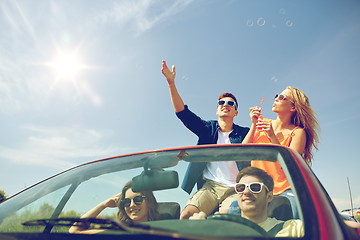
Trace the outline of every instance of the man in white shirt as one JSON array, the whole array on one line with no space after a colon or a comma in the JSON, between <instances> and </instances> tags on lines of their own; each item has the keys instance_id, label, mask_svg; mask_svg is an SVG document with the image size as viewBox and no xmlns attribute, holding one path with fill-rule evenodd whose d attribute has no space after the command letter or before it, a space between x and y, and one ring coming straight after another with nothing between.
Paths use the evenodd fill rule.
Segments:
<instances>
[{"instance_id":1,"label":"man in white shirt","mask_svg":"<svg viewBox=\"0 0 360 240\"><path fill-rule=\"evenodd\" d=\"M236 195L233 188L237 173L243 168L251 164L248 162L212 162L207 164L206 162L200 162L196 163L190 163L189 165L182 184L182 188L190 194L195 184L197 183L198 190L190 199L181 214L179 219L187 219L195 213L202 211L208 214L212 213L218 206L220 210L228 208ZM167 66L165 60L162 63L162 72L167 81L173 106L177 116L189 130L198 136L198 145L207 144L222 144L241 143L249 130L249 128L239 126L233 123L233 119L238 113L237 108L238 104L234 95L230 93L222 93L218 99L218 104L216 113L218 116L218 120L203 120L194 113L190 111L187 105L185 105L180 96L175 85L175 66L170 70Z\"/></svg>"}]
</instances>

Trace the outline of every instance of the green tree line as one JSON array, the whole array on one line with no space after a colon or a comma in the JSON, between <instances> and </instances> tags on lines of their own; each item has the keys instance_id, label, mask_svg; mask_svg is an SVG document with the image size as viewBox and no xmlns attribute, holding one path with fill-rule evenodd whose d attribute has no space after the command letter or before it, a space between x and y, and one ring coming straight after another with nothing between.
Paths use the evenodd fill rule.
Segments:
<instances>
[{"instance_id":1,"label":"green tree line","mask_svg":"<svg viewBox=\"0 0 360 240\"><path fill-rule=\"evenodd\" d=\"M45 219L49 219L54 212L55 208L47 203L43 203L37 211L27 210L20 213L16 213L12 216L5 219L0 224L0 232L42 232L46 226L25 226L20 223L32 220ZM62 212L58 218L77 218L81 217L81 214L73 210L69 210L71 211ZM69 227L54 227L53 232L68 232ZM109 216L103 216L103 218L116 218L116 214L113 214Z\"/></svg>"},{"instance_id":2,"label":"green tree line","mask_svg":"<svg viewBox=\"0 0 360 240\"><path fill-rule=\"evenodd\" d=\"M1 202L7 198L5 192L6 191L0 190L0 202Z\"/></svg>"}]
</instances>

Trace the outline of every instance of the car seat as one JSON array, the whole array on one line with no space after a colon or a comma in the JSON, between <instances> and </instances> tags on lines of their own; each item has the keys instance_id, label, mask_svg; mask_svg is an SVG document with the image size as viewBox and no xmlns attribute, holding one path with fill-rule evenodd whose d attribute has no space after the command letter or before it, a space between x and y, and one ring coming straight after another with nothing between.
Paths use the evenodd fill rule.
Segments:
<instances>
[{"instance_id":1,"label":"car seat","mask_svg":"<svg viewBox=\"0 0 360 240\"><path fill-rule=\"evenodd\" d=\"M179 203L175 202L159 202L158 205L158 210L160 214L160 219L179 219L180 217L180 207Z\"/></svg>"},{"instance_id":2,"label":"car seat","mask_svg":"<svg viewBox=\"0 0 360 240\"><path fill-rule=\"evenodd\" d=\"M285 221L291 219L293 219L291 204L288 198L287 198L283 196L274 196L273 200L269 203L268 210L268 216L276 218L276 219Z\"/></svg>"}]
</instances>

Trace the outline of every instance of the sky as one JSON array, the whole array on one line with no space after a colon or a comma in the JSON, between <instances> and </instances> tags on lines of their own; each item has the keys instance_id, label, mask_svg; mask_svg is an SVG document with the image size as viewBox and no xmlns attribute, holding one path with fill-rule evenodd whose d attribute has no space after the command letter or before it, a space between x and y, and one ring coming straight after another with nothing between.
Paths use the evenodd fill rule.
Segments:
<instances>
[{"instance_id":1,"label":"sky","mask_svg":"<svg viewBox=\"0 0 360 240\"><path fill-rule=\"evenodd\" d=\"M169 66L176 65L176 82L179 93L190 109L204 119L216 119L216 100L222 92L233 92L239 101L239 114L234 120L237 125L250 126L249 108L258 104L263 97L262 111L265 118L277 118L271 110L275 94L283 91L288 86L299 88L308 96L321 128L319 150L315 152L312 168L339 210L351 208L347 178L349 180L354 207L360 207L359 169L360 161L356 142L360 132L357 127L360 117L359 109L360 71L360 2L356 0L164 0L94 0L32 1L0 0L0 188L9 196L63 170L90 161L107 157L141 151L195 145L197 139L175 116L165 78L161 75L161 60L166 60Z\"/></svg>"}]
</instances>

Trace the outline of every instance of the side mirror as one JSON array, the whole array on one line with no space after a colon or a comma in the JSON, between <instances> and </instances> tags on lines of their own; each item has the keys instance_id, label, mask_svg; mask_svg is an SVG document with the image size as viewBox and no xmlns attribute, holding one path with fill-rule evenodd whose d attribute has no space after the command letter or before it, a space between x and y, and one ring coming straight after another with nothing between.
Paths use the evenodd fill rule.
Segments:
<instances>
[{"instance_id":1,"label":"side mirror","mask_svg":"<svg viewBox=\"0 0 360 240\"><path fill-rule=\"evenodd\" d=\"M175 171L166 171L162 169L145 169L141 174L132 178L132 191L135 192L150 191L167 189L176 188L179 186L179 180L178 173Z\"/></svg>"}]
</instances>

